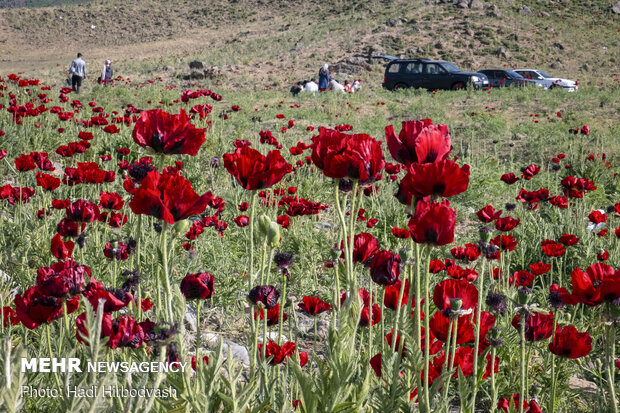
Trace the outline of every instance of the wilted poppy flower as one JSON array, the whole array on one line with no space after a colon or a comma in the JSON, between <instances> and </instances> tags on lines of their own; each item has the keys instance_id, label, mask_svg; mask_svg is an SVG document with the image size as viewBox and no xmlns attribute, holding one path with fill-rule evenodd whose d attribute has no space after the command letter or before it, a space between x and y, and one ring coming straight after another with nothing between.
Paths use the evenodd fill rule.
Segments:
<instances>
[{"instance_id":1,"label":"wilted poppy flower","mask_svg":"<svg viewBox=\"0 0 620 413\"><path fill-rule=\"evenodd\" d=\"M304 296L301 303L298 303L298 307L304 311L307 314L311 316L315 316L331 309L331 305L321 300L318 297Z\"/></svg>"},{"instance_id":2,"label":"wilted poppy flower","mask_svg":"<svg viewBox=\"0 0 620 413\"><path fill-rule=\"evenodd\" d=\"M378 284L386 286L394 284L399 277L401 260L399 255L386 250L380 250L374 256L370 268L370 274L373 281Z\"/></svg>"},{"instance_id":3,"label":"wilted poppy flower","mask_svg":"<svg viewBox=\"0 0 620 413\"><path fill-rule=\"evenodd\" d=\"M22 324L27 328L31 330L44 323L49 323L53 320L58 318L63 315L62 299L42 294L38 286L32 286L25 291L23 295L17 294L14 299L15 308L17 316ZM79 307L79 296L66 301L67 305L67 312L71 313Z\"/></svg>"},{"instance_id":4,"label":"wilted poppy flower","mask_svg":"<svg viewBox=\"0 0 620 413\"><path fill-rule=\"evenodd\" d=\"M71 240L64 242L61 237L60 234L56 234L51 241L51 249L52 255L60 260L63 260L71 256L74 248L74 244Z\"/></svg>"},{"instance_id":5,"label":"wilted poppy flower","mask_svg":"<svg viewBox=\"0 0 620 413\"><path fill-rule=\"evenodd\" d=\"M454 238L454 230L456 218L456 211L450 208L450 204L448 200L444 200L439 203L435 202L429 203L425 201L417 202L415 214L410 220L408 224L412 237L416 243L425 243L438 246L446 245L453 242Z\"/></svg>"},{"instance_id":6,"label":"wilted poppy flower","mask_svg":"<svg viewBox=\"0 0 620 413\"><path fill-rule=\"evenodd\" d=\"M549 312L548 314L533 312L526 315L525 324L525 337L526 341L537 341L547 339L552 335L553 325L553 313ZM521 315L515 315L512 320L512 326L520 332L520 321Z\"/></svg>"},{"instance_id":7,"label":"wilted poppy flower","mask_svg":"<svg viewBox=\"0 0 620 413\"><path fill-rule=\"evenodd\" d=\"M587 356L592 348L592 337L587 333L581 333L573 326L565 326L567 327L557 329L549 346L549 351L550 351L557 356L564 357L571 359L575 359Z\"/></svg>"},{"instance_id":8,"label":"wilted poppy flower","mask_svg":"<svg viewBox=\"0 0 620 413\"><path fill-rule=\"evenodd\" d=\"M331 178L347 178L360 180L365 183L377 180L378 175L385 165L384 157L381 148L381 143L366 134L354 134L350 135L321 127L318 135L313 137L311 160L327 176Z\"/></svg>"},{"instance_id":9,"label":"wilted poppy flower","mask_svg":"<svg viewBox=\"0 0 620 413\"><path fill-rule=\"evenodd\" d=\"M79 264L72 260L69 260L55 263L48 267L42 267L37 270L37 275L36 282L41 294L54 297L67 297L81 292L87 280L91 276L91 271L89 267Z\"/></svg>"},{"instance_id":10,"label":"wilted poppy flower","mask_svg":"<svg viewBox=\"0 0 620 413\"><path fill-rule=\"evenodd\" d=\"M242 187L247 190L255 190L268 188L279 182L284 176L292 170L291 165L286 162L278 150L271 151L265 156L258 151L248 146L244 146L231 153L224 154L224 166L231 175L234 176Z\"/></svg>"},{"instance_id":11,"label":"wilted poppy flower","mask_svg":"<svg viewBox=\"0 0 620 413\"><path fill-rule=\"evenodd\" d=\"M430 163L445 160L451 151L452 147L449 132L447 125L433 125L431 119L422 119L424 120L402 122L402 129L397 137L392 125L385 127L385 135L389 150L393 158L398 162L405 165L409 165L415 163Z\"/></svg>"},{"instance_id":12,"label":"wilted poppy flower","mask_svg":"<svg viewBox=\"0 0 620 413\"><path fill-rule=\"evenodd\" d=\"M167 154L187 154L196 156L201 146L205 141L205 133L206 129L197 129L191 122L182 108L178 115L169 114L160 109L141 112L140 117L134 127L132 134L133 140L142 147L150 147L156 152Z\"/></svg>"},{"instance_id":13,"label":"wilted poppy flower","mask_svg":"<svg viewBox=\"0 0 620 413\"><path fill-rule=\"evenodd\" d=\"M400 181L398 192L395 197L403 204L410 205L412 196L419 199L427 196L436 195L447 197L453 196L462 193L467 189L469 182L469 165L465 165L461 168L453 160L444 160L436 162L424 164L420 164L414 163L407 167L407 173L404 178Z\"/></svg>"},{"instance_id":14,"label":"wilted poppy flower","mask_svg":"<svg viewBox=\"0 0 620 413\"><path fill-rule=\"evenodd\" d=\"M180 289L185 298L189 300L196 299L208 299L212 297L214 284L214 277L210 274L206 272L193 274L188 273L181 282Z\"/></svg>"},{"instance_id":15,"label":"wilted poppy flower","mask_svg":"<svg viewBox=\"0 0 620 413\"><path fill-rule=\"evenodd\" d=\"M452 300L462 300L461 309L466 310L475 308L478 304L478 291L475 286L464 280L447 279L440 282L435 286L433 293L433 301L436 307L443 312L452 308L451 305Z\"/></svg>"},{"instance_id":16,"label":"wilted poppy flower","mask_svg":"<svg viewBox=\"0 0 620 413\"><path fill-rule=\"evenodd\" d=\"M190 182L180 175L159 174L155 171L147 173L147 176L136 190L129 205L135 214L141 214L153 216L163 220L170 224L173 224L190 216L202 213L206 208L213 196L210 191L199 197L194 191Z\"/></svg>"},{"instance_id":17,"label":"wilted poppy flower","mask_svg":"<svg viewBox=\"0 0 620 413\"><path fill-rule=\"evenodd\" d=\"M260 303L268 309L272 308L276 305L280 295L280 292L273 286L256 286L249 291L248 298L253 304L257 305Z\"/></svg>"}]
</instances>

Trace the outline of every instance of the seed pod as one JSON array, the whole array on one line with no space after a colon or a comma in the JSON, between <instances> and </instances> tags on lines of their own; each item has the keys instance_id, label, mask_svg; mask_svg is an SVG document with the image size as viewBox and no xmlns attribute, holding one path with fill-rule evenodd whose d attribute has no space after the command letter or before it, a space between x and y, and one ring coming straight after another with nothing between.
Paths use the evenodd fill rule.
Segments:
<instances>
[{"instance_id":1,"label":"seed pod","mask_svg":"<svg viewBox=\"0 0 620 413\"><path fill-rule=\"evenodd\" d=\"M258 228L261 234L265 236L267 235L271 220L267 215L263 213L259 216L257 221L258 223Z\"/></svg>"},{"instance_id":2,"label":"seed pod","mask_svg":"<svg viewBox=\"0 0 620 413\"><path fill-rule=\"evenodd\" d=\"M280 244L280 226L275 222L271 222L269 225L267 233L267 239L268 245L272 248L278 247Z\"/></svg>"}]
</instances>

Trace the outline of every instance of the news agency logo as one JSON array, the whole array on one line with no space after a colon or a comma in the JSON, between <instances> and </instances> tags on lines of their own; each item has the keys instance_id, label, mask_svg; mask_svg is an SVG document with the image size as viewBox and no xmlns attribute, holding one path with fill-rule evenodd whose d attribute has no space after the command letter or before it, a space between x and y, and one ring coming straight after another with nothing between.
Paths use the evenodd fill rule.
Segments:
<instances>
[{"instance_id":1,"label":"news agency logo","mask_svg":"<svg viewBox=\"0 0 620 413\"><path fill-rule=\"evenodd\" d=\"M21 358L21 372L58 373L75 373L73 372L81 373L84 368L87 372L108 373L113 373L117 372L124 373L170 373L184 372L189 362L173 362L169 363L159 362L109 362L105 361L87 362L85 366L82 365L82 361L78 358Z\"/></svg>"}]
</instances>

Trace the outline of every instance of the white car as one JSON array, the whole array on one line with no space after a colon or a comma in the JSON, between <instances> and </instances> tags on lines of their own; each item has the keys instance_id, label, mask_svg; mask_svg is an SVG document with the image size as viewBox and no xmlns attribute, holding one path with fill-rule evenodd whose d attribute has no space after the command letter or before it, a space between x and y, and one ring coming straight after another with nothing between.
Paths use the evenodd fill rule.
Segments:
<instances>
[{"instance_id":1,"label":"white car","mask_svg":"<svg viewBox=\"0 0 620 413\"><path fill-rule=\"evenodd\" d=\"M537 84L537 85L546 89L556 88L560 87L570 92L576 91L578 90L578 86L577 82L570 80L561 78L553 77L540 70L534 69L515 69L514 71L530 81Z\"/></svg>"}]
</instances>

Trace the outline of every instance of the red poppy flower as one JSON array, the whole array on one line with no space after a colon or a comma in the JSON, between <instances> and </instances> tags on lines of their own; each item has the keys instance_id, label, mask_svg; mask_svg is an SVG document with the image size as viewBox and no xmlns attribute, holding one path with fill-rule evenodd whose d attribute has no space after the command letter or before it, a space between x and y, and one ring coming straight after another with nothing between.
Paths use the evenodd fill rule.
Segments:
<instances>
[{"instance_id":1,"label":"red poppy flower","mask_svg":"<svg viewBox=\"0 0 620 413\"><path fill-rule=\"evenodd\" d=\"M101 282L91 279L91 282L86 287L83 293L83 296L88 299L94 311L97 311L100 300L103 300L103 311L106 313L119 310L127 306L134 298L132 294L122 289L107 289Z\"/></svg>"},{"instance_id":2,"label":"red poppy flower","mask_svg":"<svg viewBox=\"0 0 620 413\"><path fill-rule=\"evenodd\" d=\"M208 299L212 297L214 284L214 277L210 274L206 272L193 274L188 273L181 282L180 286L180 290L187 300L198 299Z\"/></svg>"},{"instance_id":3,"label":"red poppy flower","mask_svg":"<svg viewBox=\"0 0 620 413\"><path fill-rule=\"evenodd\" d=\"M398 191L396 197L400 202L406 205L410 205L412 196L419 199L432 195L439 195L445 197L453 196L463 192L468 188L470 171L467 164L460 168L453 160L443 160L431 163L421 164L414 163L408 166L406 175L400 182Z\"/></svg>"},{"instance_id":4,"label":"red poppy flower","mask_svg":"<svg viewBox=\"0 0 620 413\"><path fill-rule=\"evenodd\" d=\"M197 129L191 122L182 108L178 115L169 114L160 109L141 112L140 117L134 127L132 134L133 140L139 145L143 147L150 147L156 152L167 154L187 154L196 156L201 146L205 141L205 133L206 129Z\"/></svg>"},{"instance_id":5,"label":"red poppy flower","mask_svg":"<svg viewBox=\"0 0 620 413\"><path fill-rule=\"evenodd\" d=\"M147 341L147 338L142 328L138 322L130 316L124 315L112 321L109 325L107 322L105 328L102 324L102 330L103 336L109 338L107 346L113 349L120 347L137 348Z\"/></svg>"},{"instance_id":6,"label":"red poppy flower","mask_svg":"<svg viewBox=\"0 0 620 413\"><path fill-rule=\"evenodd\" d=\"M392 234L397 238L403 239L407 239L410 237L410 233L408 229L405 229L397 227L393 227L392 230Z\"/></svg>"},{"instance_id":7,"label":"red poppy flower","mask_svg":"<svg viewBox=\"0 0 620 413\"><path fill-rule=\"evenodd\" d=\"M564 300L569 304L574 304L577 302L590 306L595 306L600 304L605 301L612 301L616 299L620 296L620 272L614 271L613 267L603 263L596 263L587 268L584 273L578 266L571 274L571 282L573 291L570 297Z\"/></svg>"},{"instance_id":8,"label":"red poppy flower","mask_svg":"<svg viewBox=\"0 0 620 413\"><path fill-rule=\"evenodd\" d=\"M475 213L481 222L488 223L500 218L502 212L501 210L497 211L495 211L494 207L490 205L487 205Z\"/></svg>"},{"instance_id":9,"label":"red poppy flower","mask_svg":"<svg viewBox=\"0 0 620 413\"><path fill-rule=\"evenodd\" d=\"M417 202L415 214L409 221L408 226L411 232L413 238L416 243L427 243L433 245L440 246L452 243L454 239L454 230L456 218L456 211L450 208L450 204L448 200L444 200L439 203L435 202L431 203L424 201Z\"/></svg>"},{"instance_id":10,"label":"red poppy flower","mask_svg":"<svg viewBox=\"0 0 620 413\"><path fill-rule=\"evenodd\" d=\"M106 192L102 191L100 194L100 204L101 208L113 210L120 210L124 205L124 201L122 197L118 193L112 192Z\"/></svg>"},{"instance_id":11,"label":"red poppy flower","mask_svg":"<svg viewBox=\"0 0 620 413\"><path fill-rule=\"evenodd\" d=\"M192 356L191 362L191 366L194 371L196 371L197 363L196 356ZM208 366L209 364L209 357L207 356L203 356L202 359L204 364Z\"/></svg>"},{"instance_id":12,"label":"red poppy flower","mask_svg":"<svg viewBox=\"0 0 620 413\"><path fill-rule=\"evenodd\" d=\"M377 284L386 286L394 284L399 277L400 273L400 266L401 260L399 255L386 250L379 250L373 257L370 269L371 278Z\"/></svg>"},{"instance_id":13,"label":"red poppy flower","mask_svg":"<svg viewBox=\"0 0 620 413\"><path fill-rule=\"evenodd\" d=\"M114 241L116 242L107 242L105 246L103 251L106 258L111 259L115 259L118 261L123 261L129 259L129 251L127 245L124 243Z\"/></svg>"},{"instance_id":14,"label":"red poppy flower","mask_svg":"<svg viewBox=\"0 0 620 413\"><path fill-rule=\"evenodd\" d=\"M402 281L399 279L393 284L385 287L384 294L384 303L385 307L389 308L396 311L397 307L402 307L407 304L408 300L410 287L409 286L409 281L405 279L405 283L400 305L398 306L398 299L402 285Z\"/></svg>"},{"instance_id":15,"label":"red poppy flower","mask_svg":"<svg viewBox=\"0 0 620 413\"><path fill-rule=\"evenodd\" d=\"M20 322L19 318L15 315L15 312L12 307L6 306L2 308L2 312L3 326L6 327L9 325L16 325Z\"/></svg>"},{"instance_id":16,"label":"red poppy flower","mask_svg":"<svg viewBox=\"0 0 620 413\"><path fill-rule=\"evenodd\" d=\"M553 328L553 315L552 311L547 314L533 312L526 315L525 326L525 337L526 341L537 341L546 339L551 337ZM515 315L512 320L512 326L520 332L520 315Z\"/></svg>"},{"instance_id":17,"label":"red poppy flower","mask_svg":"<svg viewBox=\"0 0 620 413\"><path fill-rule=\"evenodd\" d=\"M530 164L522 170L522 175L525 180L531 180L534 176L538 174L540 170L540 167L536 165L532 164Z\"/></svg>"},{"instance_id":18,"label":"red poppy flower","mask_svg":"<svg viewBox=\"0 0 620 413\"><path fill-rule=\"evenodd\" d=\"M556 242L552 240L547 239L541 243L543 253L549 257L558 257L564 255L565 249L563 245Z\"/></svg>"},{"instance_id":19,"label":"red poppy flower","mask_svg":"<svg viewBox=\"0 0 620 413\"><path fill-rule=\"evenodd\" d=\"M541 262L530 264L529 265L530 269L533 274L539 276L537 275L542 275L548 272L551 268L551 264L545 264Z\"/></svg>"},{"instance_id":20,"label":"red poppy flower","mask_svg":"<svg viewBox=\"0 0 620 413\"><path fill-rule=\"evenodd\" d=\"M591 350L592 339L587 332L581 333L573 326L569 325L562 328L557 329L553 338L552 342L548 344L549 350L555 355L571 359L575 359L587 356Z\"/></svg>"},{"instance_id":21,"label":"red poppy flower","mask_svg":"<svg viewBox=\"0 0 620 413\"><path fill-rule=\"evenodd\" d=\"M447 125L433 125L431 119L425 119L417 121L410 121L402 122L402 129L397 137L392 125L385 127L385 135L389 150L393 158L398 162L405 165L409 165L413 163L428 163L440 161L446 159L452 148L449 132Z\"/></svg>"},{"instance_id":22,"label":"red poppy flower","mask_svg":"<svg viewBox=\"0 0 620 413\"><path fill-rule=\"evenodd\" d=\"M307 314L311 316L315 316L331 309L331 305L322 300L317 297L304 296L301 303L298 303L298 307L304 311Z\"/></svg>"},{"instance_id":23,"label":"red poppy flower","mask_svg":"<svg viewBox=\"0 0 620 413\"><path fill-rule=\"evenodd\" d=\"M34 159L33 157L29 155L21 154L19 157L14 159L14 163L17 170L21 172L32 170L36 168L36 164Z\"/></svg>"},{"instance_id":24,"label":"red poppy flower","mask_svg":"<svg viewBox=\"0 0 620 413\"><path fill-rule=\"evenodd\" d=\"M450 319L443 315L441 311L436 311L429 321L429 326L433 335L439 340L445 343L447 341L448 331L450 327ZM471 315L464 315L458 318L457 331L457 344L462 344L472 342L475 340L474 327L470 320Z\"/></svg>"},{"instance_id":25,"label":"red poppy flower","mask_svg":"<svg viewBox=\"0 0 620 413\"><path fill-rule=\"evenodd\" d=\"M363 327L368 327L370 322L370 315L371 309L370 305L365 305L362 309L360 314L360 318L359 325ZM372 327L381 321L381 308L377 303L372 306Z\"/></svg>"},{"instance_id":26,"label":"red poppy flower","mask_svg":"<svg viewBox=\"0 0 620 413\"><path fill-rule=\"evenodd\" d=\"M279 323L280 313L280 307L279 303L273 307L269 309L265 309L261 308L254 312L254 319L260 318L260 320L263 320L265 311L267 312L267 325L270 326L276 325ZM282 322L287 321L287 314L283 312L282 317Z\"/></svg>"},{"instance_id":27,"label":"red poppy flower","mask_svg":"<svg viewBox=\"0 0 620 413\"><path fill-rule=\"evenodd\" d=\"M143 312L150 310L153 306L153 304L148 297L147 299L142 299L140 304Z\"/></svg>"},{"instance_id":28,"label":"red poppy flower","mask_svg":"<svg viewBox=\"0 0 620 413\"><path fill-rule=\"evenodd\" d=\"M88 278L90 278L91 272L90 268L79 264L72 260L68 260L55 263L48 267L42 267L37 270L37 276L36 280L40 293L43 295L54 297L67 297L81 292Z\"/></svg>"},{"instance_id":29,"label":"red poppy flower","mask_svg":"<svg viewBox=\"0 0 620 413\"><path fill-rule=\"evenodd\" d=\"M529 287L533 282L535 277L533 273L524 270L520 270L515 272L513 277L510 277L510 283L516 286L522 286Z\"/></svg>"},{"instance_id":30,"label":"red poppy flower","mask_svg":"<svg viewBox=\"0 0 620 413\"><path fill-rule=\"evenodd\" d=\"M52 191L58 188L61 183L60 179L48 174L37 172L36 177L36 184L42 188L47 191Z\"/></svg>"},{"instance_id":31,"label":"red poppy flower","mask_svg":"<svg viewBox=\"0 0 620 413\"><path fill-rule=\"evenodd\" d=\"M609 259L609 253L607 250L603 250L602 252L597 253L597 259L600 261L605 261Z\"/></svg>"},{"instance_id":32,"label":"red poppy flower","mask_svg":"<svg viewBox=\"0 0 620 413\"><path fill-rule=\"evenodd\" d=\"M263 350L263 343L258 343L258 351L260 356L263 357L263 353L266 358L271 358L270 364L274 365L281 364L285 358L290 357L294 354L296 346L295 343L289 341L289 342L284 343L281 348L275 341L269 340L266 346L266 350Z\"/></svg>"},{"instance_id":33,"label":"red poppy flower","mask_svg":"<svg viewBox=\"0 0 620 413\"><path fill-rule=\"evenodd\" d=\"M64 242L61 237L60 234L56 234L51 241L51 251L53 256L60 260L63 260L67 258L72 256L72 253L74 248L74 244L71 240Z\"/></svg>"},{"instance_id":34,"label":"red poppy flower","mask_svg":"<svg viewBox=\"0 0 620 413\"><path fill-rule=\"evenodd\" d=\"M100 214L100 211L97 205L92 202L84 200L78 200L69 205L66 209L67 218L75 222L81 222L88 223L97 220Z\"/></svg>"},{"instance_id":35,"label":"red poppy flower","mask_svg":"<svg viewBox=\"0 0 620 413\"><path fill-rule=\"evenodd\" d=\"M141 214L153 216L157 218L162 219L168 223L173 224L190 216L202 213L206 208L208 203L214 196L209 192L200 196L195 193L190 182L180 175L159 174L155 171L150 171L136 190L129 205L135 214Z\"/></svg>"},{"instance_id":36,"label":"red poppy flower","mask_svg":"<svg viewBox=\"0 0 620 413\"><path fill-rule=\"evenodd\" d=\"M123 214L119 214L112 212L111 211L108 221L108 225L113 228L119 228L127 223L127 216Z\"/></svg>"},{"instance_id":37,"label":"red poppy flower","mask_svg":"<svg viewBox=\"0 0 620 413\"><path fill-rule=\"evenodd\" d=\"M429 265L429 271L434 274L436 274L446 269L446 267L442 260L436 259L432 259Z\"/></svg>"},{"instance_id":38,"label":"red poppy flower","mask_svg":"<svg viewBox=\"0 0 620 413\"><path fill-rule=\"evenodd\" d=\"M451 300L461 300L461 309L465 310L472 309L478 305L478 291L475 286L464 280L447 279L440 282L435 286L433 294L433 301L436 307L442 312L451 309Z\"/></svg>"},{"instance_id":39,"label":"red poppy flower","mask_svg":"<svg viewBox=\"0 0 620 413\"><path fill-rule=\"evenodd\" d=\"M379 245L377 240L375 237L368 233L363 232L355 235L354 238L353 261L366 265L370 265L373 257L379 249ZM344 246L342 240L341 243L340 248L343 252L340 257L344 259ZM348 243L349 238L347 238Z\"/></svg>"},{"instance_id":40,"label":"red poppy flower","mask_svg":"<svg viewBox=\"0 0 620 413\"><path fill-rule=\"evenodd\" d=\"M510 235L498 235L490 240L491 243L499 247L503 251L513 251L518 244L518 243L514 238L514 236Z\"/></svg>"},{"instance_id":41,"label":"red poppy flower","mask_svg":"<svg viewBox=\"0 0 620 413\"><path fill-rule=\"evenodd\" d=\"M603 223L607 223L607 218L606 214L601 212L597 210L591 212L588 216L589 221L595 224Z\"/></svg>"},{"instance_id":42,"label":"red poppy flower","mask_svg":"<svg viewBox=\"0 0 620 413\"><path fill-rule=\"evenodd\" d=\"M451 254L454 258L454 259L467 261L471 262L476 260L481 254L481 252L476 245L471 243L467 243L464 247L455 247L451 249Z\"/></svg>"},{"instance_id":43,"label":"red poppy flower","mask_svg":"<svg viewBox=\"0 0 620 413\"><path fill-rule=\"evenodd\" d=\"M233 219L233 221L240 227L244 227L248 225L249 223L249 217L244 215L240 215Z\"/></svg>"},{"instance_id":44,"label":"red poppy flower","mask_svg":"<svg viewBox=\"0 0 620 413\"><path fill-rule=\"evenodd\" d=\"M506 173L501 176L500 180L504 182L509 185L515 183L520 180L516 177L514 173Z\"/></svg>"},{"instance_id":45,"label":"red poppy flower","mask_svg":"<svg viewBox=\"0 0 620 413\"><path fill-rule=\"evenodd\" d=\"M244 145L231 154L224 154L224 165L228 172L235 177L241 186L247 190L254 190L268 188L279 182L286 174L292 170L291 165L287 163L281 155L279 150L270 151L266 157L256 150Z\"/></svg>"},{"instance_id":46,"label":"red poppy flower","mask_svg":"<svg viewBox=\"0 0 620 413\"><path fill-rule=\"evenodd\" d=\"M18 293L14 299L15 308L17 316L22 324L27 328L31 330L44 323L49 323L53 320L61 317L63 313L62 298L52 297L42 294L38 286L32 286L25 291L23 296ZM67 310L69 314L76 310L79 306L79 297L67 300Z\"/></svg>"},{"instance_id":47,"label":"red poppy flower","mask_svg":"<svg viewBox=\"0 0 620 413\"><path fill-rule=\"evenodd\" d=\"M506 216L506 217L496 219L495 222L495 226L498 231L507 232L511 231L520 223L520 219L519 218L515 219L514 218L510 216Z\"/></svg>"},{"instance_id":48,"label":"red poppy flower","mask_svg":"<svg viewBox=\"0 0 620 413\"><path fill-rule=\"evenodd\" d=\"M577 244L579 241L579 237L578 239L575 235L569 234L563 234L558 240L558 242L566 246L573 246Z\"/></svg>"},{"instance_id":49,"label":"red poppy flower","mask_svg":"<svg viewBox=\"0 0 620 413\"><path fill-rule=\"evenodd\" d=\"M377 180L380 172L385 166L384 158L380 142L365 134L354 134L350 135L321 127L318 135L313 137L311 160L327 176L331 178L346 178L355 179L365 182L371 182Z\"/></svg>"}]
</instances>

